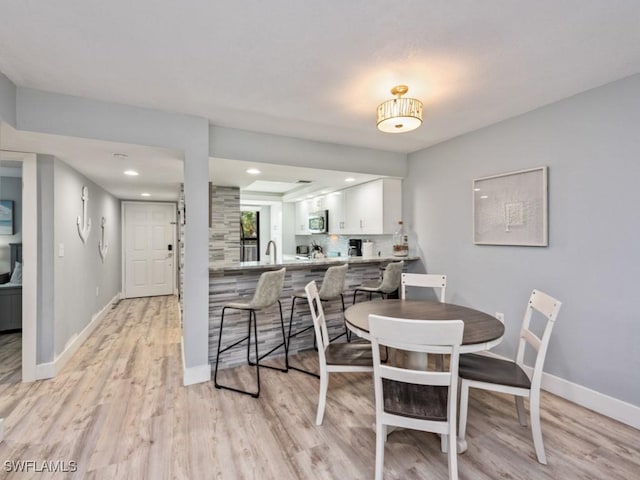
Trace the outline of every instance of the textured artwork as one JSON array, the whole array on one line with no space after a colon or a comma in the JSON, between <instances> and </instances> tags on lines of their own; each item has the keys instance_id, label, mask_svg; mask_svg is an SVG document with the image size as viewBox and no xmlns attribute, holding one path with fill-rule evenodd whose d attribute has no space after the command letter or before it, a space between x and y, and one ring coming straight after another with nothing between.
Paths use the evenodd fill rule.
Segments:
<instances>
[{"instance_id":1,"label":"textured artwork","mask_svg":"<svg viewBox=\"0 0 640 480\"><path fill-rule=\"evenodd\" d=\"M548 246L547 223L547 166L481 178L473 181L474 240L474 244L530 246Z\"/></svg>"},{"instance_id":2,"label":"textured artwork","mask_svg":"<svg viewBox=\"0 0 640 480\"><path fill-rule=\"evenodd\" d=\"M14 202L11 200L0 200L0 235L14 235Z\"/></svg>"}]
</instances>

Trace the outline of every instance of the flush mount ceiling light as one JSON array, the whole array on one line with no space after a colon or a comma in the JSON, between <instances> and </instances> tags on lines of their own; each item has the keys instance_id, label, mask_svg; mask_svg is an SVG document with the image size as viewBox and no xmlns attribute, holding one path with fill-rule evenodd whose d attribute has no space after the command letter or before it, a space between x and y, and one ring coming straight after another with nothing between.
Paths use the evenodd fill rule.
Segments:
<instances>
[{"instance_id":1,"label":"flush mount ceiling light","mask_svg":"<svg viewBox=\"0 0 640 480\"><path fill-rule=\"evenodd\" d=\"M421 101L413 98L402 98L402 96L408 92L409 88L405 85L399 85L392 88L391 93L397 97L391 100L386 101L379 105L377 109L377 126L380 131L387 133L401 133L411 131L419 127L422 123L423 105Z\"/></svg>"}]
</instances>

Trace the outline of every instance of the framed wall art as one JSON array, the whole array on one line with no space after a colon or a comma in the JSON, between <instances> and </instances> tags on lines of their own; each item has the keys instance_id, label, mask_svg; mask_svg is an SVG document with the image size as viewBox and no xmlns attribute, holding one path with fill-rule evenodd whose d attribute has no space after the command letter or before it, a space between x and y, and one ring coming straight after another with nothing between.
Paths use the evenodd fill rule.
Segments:
<instances>
[{"instance_id":1,"label":"framed wall art","mask_svg":"<svg viewBox=\"0 0 640 480\"><path fill-rule=\"evenodd\" d=\"M547 207L547 166L490 176L473 180L473 217L474 221L473 236L474 244L485 245L548 246Z\"/></svg>"},{"instance_id":2,"label":"framed wall art","mask_svg":"<svg viewBox=\"0 0 640 480\"><path fill-rule=\"evenodd\" d=\"M0 235L12 235L15 233L14 222L14 200L0 200Z\"/></svg>"}]
</instances>

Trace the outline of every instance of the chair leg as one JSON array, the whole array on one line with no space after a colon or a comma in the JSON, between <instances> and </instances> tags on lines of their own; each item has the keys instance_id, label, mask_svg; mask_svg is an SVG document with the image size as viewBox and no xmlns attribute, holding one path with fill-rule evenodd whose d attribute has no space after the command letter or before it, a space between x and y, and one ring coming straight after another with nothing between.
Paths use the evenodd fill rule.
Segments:
<instances>
[{"instance_id":1,"label":"chair leg","mask_svg":"<svg viewBox=\"0 0 640 480\"><path fill-rule=\"evenodd\" d=\"M250 360L251 338L252 315L254 313L253 310L249 310L248 336L247 355L247 362L250 366L254 366L256 364ZM256 355L256 362L258 361L258 357ZM257 341L257 336L256 338L256 343Z\"/></svg>"},{"instance_id":2,"label":"chair leg","mask_svg":"<svg viewBox=\"0 0 640 480\"><path fill-rule=\"evenodd\" d=\"M527 427L527 423L526 412L524 406L524 401L523 397L519 396L515 396L515 398L516 408L520 425Z\"/></svg>"},{"instance_id":3,"label":"chair leg","mask_svg":"<svg viewBox=\"0 0 640 480\"><path fill-rule=\"evenodd\" d=\"M447 436L448 442L448 455L449 477L450 480L458 480L457 455L457 440L455 432L455 415L454 418L449 420L452 422L451 427Z\"/></svg>"},{"instance_id":4,"label":"chair leg","mask_svg":"<svg viewBox=\"0 0 640 480\"><path fill-rule=\"evenodd\" d=\"M321 372L320 381L319 395L317 412L316 421L316 425L321 425L323 420L326 402L326 398L328 386L328 372L324 371L325 372Z\"/></svg>"},{"instance_id":5,"label":"chair leg","mask_svg":"<svg viewBox=\"0 0 640 480\"><path fill-rule=\"evenodd\" d=\"M279 371L284 372L288 372L288 368L286 365L286 357L288 352L287 345L287 341L284 326L284 320L283 318L281 302L278 300L280 315L281 327L283 342L274 347L270 350L261 356L257 357L256 362L260 364L261 367ZM282 346L285 350L285 368L271 366L266 364L261 364L260 361L274 352ZM253 311L254 325L254 329L256 329L257 320L255 311ZM257 329L255 337L257 344Z\"/></svg>"},{"instance_id":6,"label":"chair leg","mask_svg":"<svg viewBox=\"0 0 640 480\"><path fill-rule=\"evenodd\" d=\"M358 291L357 287L354 291L353 299L352 304L352 305L356 303L356 296Z\"/></svg>"},{"instance_id":7,"label":"chair leg","mask_svg":"<svg viewBox=\"0 0 640 480\"><path fill-rule=\"evenodd\" d=\"M286 346L287 351L286 356L286 368L304 373L317 378L320 378L320 376L314 372L308 371L290 364L288 358L289 351L290 347L290 339L300 334L313 327L308 327L301 330L291 335L293 315L294 313L294 307L296 299L295 295L292 299L292 305L289 323L289 328ZM314 348L317 350L315 347L315 330L313 331L314 339Z\"/></svg>"},{"instance_id":8,"label":"chair leg","mask_svg":"<svg viewBox=\"0 0 640 480\"><path fill-rule=\"evenodd\" d=\"M256 366L256 380L257 388L256 392L251 392L220 384L217 380L218 366L220 353L225 351L246 340L250 346L251 342L251 327L252 321L254 328L253 330L255 343L255 353L256 359L259 359L258 343L257 338L257 323L255 320L255 311L251 310L249 312L249 333L248 337L245 337L222 349L221 348L222 329L224 320L224 314L227 307L224 307L222 314L221 325L218 343L218 347L215 371L214 372L214 384L216 388L228 390L258 398L260 393L260 381L259 362L251 363L250 364ZM246 355L249 361L249 349Z\"/></svg>"},{"instance_id":9,"label":"chair leg","mask_svg":"<svg viewBox=\"0 0 640 480\"><path fill-rule=\"evenodd\" d=\"M387 434L387 426L382 424L379 420L376 423L376 449L375 472L375 480L383 480L384 458L384 452Z\"/></svg>"},{"instance_id":10,"label":"chair leg","mask_svg":"<svg viewBox=\"0 0 640 480\"><path fill-rule=\"evenodd\" d=\"M292 300L291 309L289 323L287 341L287 347L286 362L286 367L289 368L289 364L288 353L290 346L291 334L293 317L294 313L294 310L296 299L295 295L294 297L293 295Z\"/></svg>"},{"instance_id":11,"label":"chair leg","mask_svg":"<svg viewBox=\"0 0 640 480\"><path fill-rule=\"evenodd\" d=\"M461 381L460 394L459 421L459 426L458 424L459 431L458 436L461 440L465 440L468 409L469 385L464 379Z\"/></svg>"},{"instance_id":12,"label":"chair leg","mask_svg":"<svg viewBox=\"0 0 640 480\"><path fill-rule=\"evenodd\" d=\"M222 309L222 311L218 342L216 359L216 363L214 373L214 386L218 388L217 377L219 363L219 359L221 351L221 344L222 334L223 328L224 318L226 307Z\"/></svg>"},{"instance_id":13,"label":"chair leg","mask_svg":"<svg viewBox=\"0 0 640 480\"><path fill-rule=\"evenodd\" d=\"M530 417L533 440L538 462L542 464L547 464L542 435L541 428L539 406L539 392L532 392L530 394L530 403L529 407L530 411Z\"/></svg>"},{"instance_id":14,"label":"chair leg","mask_svg":"<svg viewBox=\"0 0 640 480\"><path fill-rule=\"evenodd\" d=\"M351 341L351 333L346 324L346 320L345 322L343 318L344 323L346 338L347 338L347 342L350 343ZM340 293L340 296L342 304L342 308L343 316L346 309L345 310L344 295Z\"/></svg>"}]
</instances>

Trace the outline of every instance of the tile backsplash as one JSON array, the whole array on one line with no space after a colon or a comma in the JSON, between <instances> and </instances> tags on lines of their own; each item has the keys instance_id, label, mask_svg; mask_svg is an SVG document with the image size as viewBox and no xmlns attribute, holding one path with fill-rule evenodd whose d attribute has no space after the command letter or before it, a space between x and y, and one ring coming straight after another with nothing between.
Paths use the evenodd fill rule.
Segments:
<instances>
[{"instance_id":1,"label":"tile backsplash","mask_svg":"<svg viewBox=\"0 0 640 480\"><path fill-rule=\"evenodd\" d=\"M369 240L374 243L373 248L374 256L378 256L378 251L382 257L392 255L393 251L393 235L303 235L298 235L296 238L296 245L310 245L314 242L322 247L325 254L329 255L334 252L340 254L340 256L348 256L349 239L352 238L356 239Z\"/></svg>"}]
</instances>

